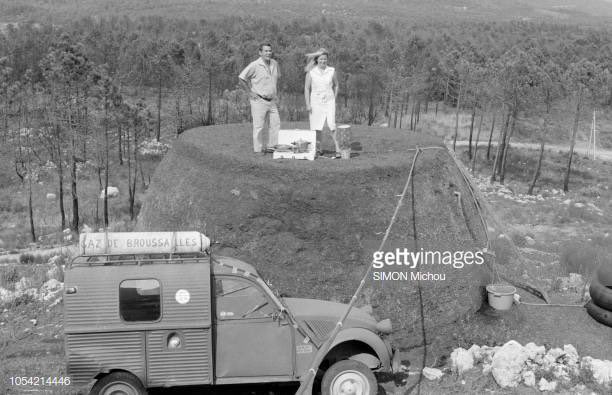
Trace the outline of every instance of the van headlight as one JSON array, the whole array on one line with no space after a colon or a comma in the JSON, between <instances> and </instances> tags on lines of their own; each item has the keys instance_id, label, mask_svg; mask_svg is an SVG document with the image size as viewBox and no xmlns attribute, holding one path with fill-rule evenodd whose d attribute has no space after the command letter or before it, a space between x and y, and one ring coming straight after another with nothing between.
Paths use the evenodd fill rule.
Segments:
<instances>
[{"instance_id":1,"label":"van headlight","mask_svg":"<svg viewBox=\"0 0 612 395\"><path fill-rule=\"evenodd\" d=\"M376 325L376 330L384 334L389 334L393 331L392 324L390 319L386 319L379 321Z\"/></svg>"}]
</instances>

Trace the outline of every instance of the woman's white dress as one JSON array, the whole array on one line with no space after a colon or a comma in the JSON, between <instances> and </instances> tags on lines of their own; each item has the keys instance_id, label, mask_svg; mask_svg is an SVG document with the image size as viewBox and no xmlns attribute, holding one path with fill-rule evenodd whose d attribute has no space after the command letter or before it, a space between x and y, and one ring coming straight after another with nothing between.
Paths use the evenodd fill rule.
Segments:
<instances>
[{"instance_id":1,"label":"woman's white dress","mask_svg":"<svg viewBox=\"0 0 612 395\"><path fill-rule=\"evenodd\" d=\"M322 130L326 120L330 130L336 130L335 117L335 95L332 87L333 83L334 68L329 66L322 70L318 66L309 71L311 79L311 91L310 102L312 110L310 114L310 130Z\"/></svg>"}]
</instances>

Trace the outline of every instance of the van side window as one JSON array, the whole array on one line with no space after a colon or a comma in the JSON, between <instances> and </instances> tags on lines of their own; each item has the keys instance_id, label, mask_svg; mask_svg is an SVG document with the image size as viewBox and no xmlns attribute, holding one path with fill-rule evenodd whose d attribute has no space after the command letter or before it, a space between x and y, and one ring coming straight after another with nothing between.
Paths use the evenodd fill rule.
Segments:
<instances>
[{"instance_id":1,"label":"van side window","mask_svg":"<svg viewBox=\"0 0 612 395\"><path fill-rule=\"evenodd\" d=\"M249 281L237 278L222 277L215 280L216 306L216 317L221 320L241 319L270 317L274 313L275 309L267 297L256 285Z\"/></svg>"},{"instance_id":2,"label":"van side window","mask_svg":"<svg viewBox=\"0 0 612 395\"><path fill-rule=\"evenodd\" d=\"M120 314L122 319L129 322L142 321L155 321L159 319L161 315L160 290L160 284L158 280L152 279L140 279L136 280L125 280L120 283L119 290L119 306Z\"/></svg>"}]
</instances>

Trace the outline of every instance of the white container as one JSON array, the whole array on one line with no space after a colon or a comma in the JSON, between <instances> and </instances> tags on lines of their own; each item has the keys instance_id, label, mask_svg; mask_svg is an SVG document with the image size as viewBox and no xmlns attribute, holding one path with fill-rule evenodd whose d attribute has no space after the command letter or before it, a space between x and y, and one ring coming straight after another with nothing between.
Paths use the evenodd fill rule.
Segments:
<instances>
[{"instance_id":1,"label":"white container","mask_svg":"<svg viewBox=\"0 0 612 395\"><path fill-rule=\"evenodd\" d=\"M514 295L516 292L516 288L512 286L508 285L500 284L489 284L486 288L488 295L488 301L490 306L497 310L509 310L513 303Z\"/></svg>"}]
</instances>

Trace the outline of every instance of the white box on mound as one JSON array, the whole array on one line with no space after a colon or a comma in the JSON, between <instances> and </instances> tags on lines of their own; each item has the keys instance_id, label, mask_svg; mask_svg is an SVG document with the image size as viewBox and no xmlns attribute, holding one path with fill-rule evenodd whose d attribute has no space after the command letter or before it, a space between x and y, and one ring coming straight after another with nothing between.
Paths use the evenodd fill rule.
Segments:
<instances>
[{"instance_id":1,"label":"white box on mound","mask_svg":"<svg viewBox=\"0 0 612 395\"><path fill-rule=\"evenodd\" d=\"M300 153L294 152L287 152L275 151L273 154L273 159L299 159L314 160L316 153L316 131L295 129L293 130L279 130L278 137L278 145L290 145L299 140L310 142L307 152Z\"/></svg>"}]
</instances>

